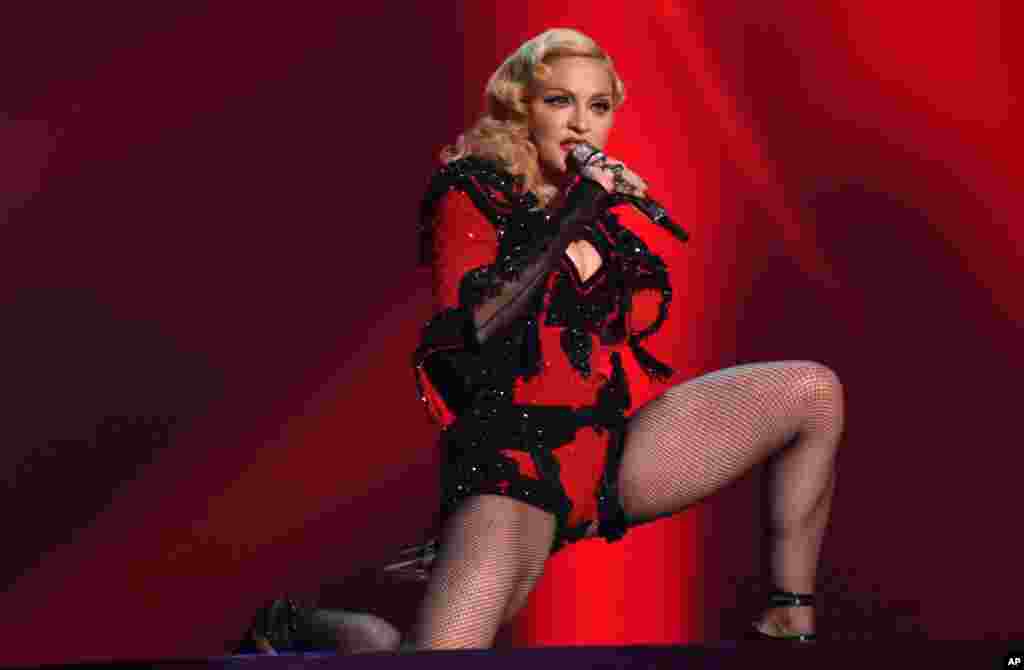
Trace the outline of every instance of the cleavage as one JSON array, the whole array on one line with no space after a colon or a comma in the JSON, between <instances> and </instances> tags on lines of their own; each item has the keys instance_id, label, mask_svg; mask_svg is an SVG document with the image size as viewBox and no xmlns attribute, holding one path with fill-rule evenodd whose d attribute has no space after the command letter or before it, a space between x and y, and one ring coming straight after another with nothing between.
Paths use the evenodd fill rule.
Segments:
<instances>
[{"instance_id":1,"label":"cleavage","mask_svg":"<svg viewBox=\"0 0 1024 670\"><path fill-rule=\"evenodd\" d=\"M598 273L604 264L604 260L595 247L589 242L585 240L577 240L569 245L565 251L565 255L572 265L576 275L581 283L585 284ZM585 275L585 269L589 271Z\"/></svg>"}]
</instances>

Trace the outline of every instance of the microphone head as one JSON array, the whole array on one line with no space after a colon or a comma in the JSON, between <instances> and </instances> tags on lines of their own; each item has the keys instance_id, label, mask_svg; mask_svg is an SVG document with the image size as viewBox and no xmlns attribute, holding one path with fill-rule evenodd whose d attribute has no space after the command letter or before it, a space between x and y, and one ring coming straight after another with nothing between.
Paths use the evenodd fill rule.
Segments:
<instances>
[{"instance_id":1,"label":"microphone head","mask_svg":"<svg viewBox=\"0 0 1024 670\"><path fill-rule=\"evenodd\" d=\"M602 153L599 149L588 143L584 142L580 142L575 145L571 151L567 154L566 161L567 167L578 174L598 155Z\"/></svg>"}]
</instances>

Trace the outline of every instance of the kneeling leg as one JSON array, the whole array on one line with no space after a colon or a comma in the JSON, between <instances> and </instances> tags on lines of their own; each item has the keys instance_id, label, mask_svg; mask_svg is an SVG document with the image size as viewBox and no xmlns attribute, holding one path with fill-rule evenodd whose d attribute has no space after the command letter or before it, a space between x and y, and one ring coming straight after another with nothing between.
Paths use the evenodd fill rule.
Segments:
<instances>
[{"instance_id":1,"label":"kneeling leg","mask_svg":"<svg viewBox=\"0 0 1024 670\"><path fill-rule=\"evenodd\" d=\"M552 545L556 524L553 515L515 499L496 495L480 495L467 499L447 522L439 553L432 568L430 581L410 639L405 647L420 649L490 648L513 599L520 592L529 590L540 576Z\"/></svg>"}]
</instances>

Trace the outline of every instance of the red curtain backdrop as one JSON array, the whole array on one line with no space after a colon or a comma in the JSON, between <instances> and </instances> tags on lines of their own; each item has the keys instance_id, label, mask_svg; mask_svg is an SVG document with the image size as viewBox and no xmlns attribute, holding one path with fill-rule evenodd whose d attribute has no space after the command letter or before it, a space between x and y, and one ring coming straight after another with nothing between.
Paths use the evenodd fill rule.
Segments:
<instances>
[{"instance_id":1,"label":"red curtain backdrop","mask_svg":"<svg viewBox=\"0 0 1024 670\"><path fill-rule=\"evenodd\" d=\"M635 169L693 237L676 290L689 318L682 347L689 376L753 360L803 358L832 365L846 384L848 415L833 522L822 563L822 632L832 638L1021 638L1014 498L1022 462L1016 436L1022 303L1017 272L1022 254L1016 104L1010 26L1021 22L1007 2L949 5L863 1L763 3L652 1L559 7L552 3L440 2L367 7L315 2L285 9L226 2L191 10L169 7L6 9L0 21L0 56L9 64L0 96L0 311L3 317L0 434L5 519L0 664L221 654L265 600L286 593L309 597L428 532L437 506L435 430L416 398L408 359L430 310L429 278L414 266L416 209L439 149L479 116L486 77L521 42L553 25L579 28L606 46L626 81L628 98L608 149ZM757 611L764 503L760 470L676 518L635 530L622 543L584 542L552 560L526 611L500 638L503 645L686 643L735 637Z\"/></svg>"}]
</instances>

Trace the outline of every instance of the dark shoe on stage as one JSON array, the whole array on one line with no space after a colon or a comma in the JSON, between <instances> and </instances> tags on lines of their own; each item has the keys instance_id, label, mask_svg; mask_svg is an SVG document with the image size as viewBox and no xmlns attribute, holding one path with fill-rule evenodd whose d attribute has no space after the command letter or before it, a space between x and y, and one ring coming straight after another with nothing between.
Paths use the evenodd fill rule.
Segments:
<instances>
[{"instance_id":1,"label":"dark shoe on stage","mask_svg":"<svg viewBox=\"0 0 1024 670\"><path fill-rule=\"evenodd\" d=\"M253 623L232 652L237 655L246 654L275 655L281 653L297 653L327 651L346 654L393 651L399 646L400 632L385 620L370 613L305 607L290 599L279 599L270 602L258 611Z\"/></svg>"},{"instance_id":2,"label":"dark shoe on stage","mask_svg":"<svg viewBox=\"0 0 1024 670\"><path fill-rule=\"evenodd\" d=\"M422 597L439 549L439 540L433 537L425 541L403 547L396 558L384 565L358 573L344 583L344 590L352 589L341 603L344 609L307 606L287 597L270 601L257 612L251 625L234 648L235 654L275 654L280 652L333 651L343 654L396 650L400 642L400 630L409 627L417 604Z\"/></svg>"},{"instance_id":3,"label":"dark shoe on stage","mask_svg":"<svg viewBox=\"0 0 1024 670\"><path fill-rule=\"evenodd\" d=\"M315 616L317 610L288 598L271 600L257 612L250 627L233 650L233 654L260 654L273 655L283 651L295 652L300 651L333 650L337 644L331 633L317 622Z\"/></svg>"},{"instance_id":4,"label":"dark shoe on stage","mask_svg":"<svg viewBox=\"0 0 1024 670\"><path fill-rule=\"evenodd\" d=\"M233 654L276 654L278 648L284 648L290 645L297 631L298 612L299 608L296 602L283 598L270 601L257 611L250 626L234 649Z\"/></svg>"},{"instance_id":5,"label":"dark shoe on stage","mask_svg":"<svg viewBox=\"0 0 1024 670\"><path fill-rule=\"evenodd\" d=\"M816 633L800 633L789 635L771 635L761 631L758 623L754 622L751 628L744 635L744 640L761 640L780 641L798 644L816 643ZM769 597L768 608L814 606L814 595L779 591L773 591Z\"/></svg>"}]
</instances>

